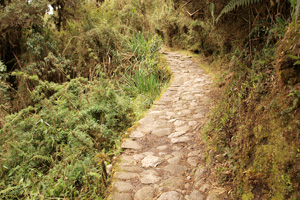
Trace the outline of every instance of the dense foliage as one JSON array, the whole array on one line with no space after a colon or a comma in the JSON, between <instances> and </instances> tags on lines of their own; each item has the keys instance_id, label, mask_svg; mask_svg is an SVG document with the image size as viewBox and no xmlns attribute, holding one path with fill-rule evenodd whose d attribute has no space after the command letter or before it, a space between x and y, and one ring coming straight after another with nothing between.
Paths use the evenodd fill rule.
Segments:
<instances>
[{"instance_id":1,"label":"dense foliage","mask_svg":"<svg viewBox=\"0 0 300 200\"><path fill-rule=\"evenodd\" d=\"M135 5L111 1L106 2L94 1L52 1L40 0L24 1L15 0L11 1L1 1L0 12L0 115L0 164L0 199L35 199L54 198L103 199L109 183L109 176L106 171L106 167L120 150L120 141L124 133L151 105L169 79L170 74L158 52L162 44L162 38L150 32L144 32L143 27L135 27L134 16L140 19L142 15L135 9ZM47 15L50 3L54 12Z\"/></svg>"}]
</instances>

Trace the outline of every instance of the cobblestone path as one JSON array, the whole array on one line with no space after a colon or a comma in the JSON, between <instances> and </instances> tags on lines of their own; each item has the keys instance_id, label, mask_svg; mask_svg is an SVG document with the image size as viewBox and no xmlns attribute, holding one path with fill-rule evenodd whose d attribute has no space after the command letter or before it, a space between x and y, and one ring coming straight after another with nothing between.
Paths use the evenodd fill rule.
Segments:
<instances>
[{"instance_id":1,"label":"cobblestone path","mask_svg":"<svg viewBox=\"0 0 300 200\"><path fill-rule=\"evenodd\" d=\"M144 118L139 121L139 125L130 133L129 138L125 140L122 144L124 151L116 164L115 170L108 200L209 200L222 199L220 195L226 191L219 187L206 177L210 170L204 164L203 159L200 130L207 119L205 117L209 110L210 102L209 94L212 87L212 82L202 69L198 67L198 64L193 62L191 58L177 53L167 53L166 56L174 76L171 84L163 95L147 113Z\"/></svg>"}]
</instances>

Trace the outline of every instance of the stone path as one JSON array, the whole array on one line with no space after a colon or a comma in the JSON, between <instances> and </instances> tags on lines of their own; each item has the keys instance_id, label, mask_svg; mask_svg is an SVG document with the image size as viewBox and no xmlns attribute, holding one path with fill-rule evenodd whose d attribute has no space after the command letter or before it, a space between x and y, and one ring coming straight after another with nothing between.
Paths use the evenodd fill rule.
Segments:
<instances>
[{"instance_id":1,"label":"stone path","mask_svg":"<svg viewBox=\"0 0 300 200\"><path fill-rule=\"evenodd\" d=\"M148 112L144 118L139 121L139 125L130 133L129 138L122 143L122 147L125 149L115 165L112 184L107 200L208 200L223 199L221 194L225 192L224 188L219 188L214 182L208 179L210 171L203 163L201 139L200 130L205 122L205 117L209 110L210 102L209 94L212 86L212 82L204 72L190 57L175 53L167 53L166 57L173 73L173 80L169 88Z\"/></svg>"}]
</instances>

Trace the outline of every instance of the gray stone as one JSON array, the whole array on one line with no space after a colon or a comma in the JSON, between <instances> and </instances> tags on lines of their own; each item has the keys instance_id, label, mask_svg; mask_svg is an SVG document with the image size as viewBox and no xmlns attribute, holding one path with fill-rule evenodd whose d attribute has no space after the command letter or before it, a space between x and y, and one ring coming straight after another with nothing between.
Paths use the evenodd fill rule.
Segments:
<instances>
[{"instance_id":1,"label":"gray stone","mask_svg":"<svg viewBox=\"0 0 300 200\"><path fill-rule=\"evenodd\" d=\"M122 143L122 148L127 149L133 149L137 150L141 149L141 146L135 141L133 141L128 139L126 140Z\"/></svg>"},{"instance_id":2,"label":"gray stone","mask_svg":"<svg viewBox=\"0 0 300 200\"><path fill-rule=\"evenodd\" d=\"M138 174L134 173L126 172L117 172L114 174L114 178L115 177L119 179L126 180L133 179L138 177Z\"/></svg>"},{"instance_id":3,"label":"gray stone","mask_svg":"<svg viewBox=\"0 0 300 200\"><path fill-rule=\"evenodd\" d=\"M199 162L197 157L190 157L187 159L188 165L189 163L192 167L196 167L198 163Z\"/></svg>"},{"instance_id":4,"label":"gray stone","mask_svg":"<svg viewBox=\"0 0 300 200\"><path fill-rule=\"evenodd\" d=\"M163 161L163 159L162 158L150 155L148 156L147 156L141 161L142 163L142 167L146 167L144 168L151 167L155 167L162 163Z\"/></svg>"},{"instance_id":5,"label":"gray stone","mask_svg":"<svg viewBox=\"0 0 300 200\"><path fill-rule=\"evenodd\" d=\"M156 120L154 118L150 117L147 117L147 116L137 122L141 125L146 125L151 124Z\"/></svg>"},{"instance_id":6,"label":"gray stone","mask_svg":"<svg viewBox=\"0 0 300 200\"><path fill-rule=\"evenodd\" d=\"M199 185L199 191L204 192L206 192L208 189L209 191L210 185L206 183L201 183L203 184Z\"/></svg>"},{"instance_id":7,"label":"gray stone","mask_svg":"<svg viewBox=\"0 0 300 200\"><path fill-rule=\"evenodd\" d=\"M149 186L146 186L142 188L135 193L134 199L137 200L152 200L154 199L154 195L155 189Z\"/></svg>"},{"instance_id":8,"label":"gray stone","mask_svg":"<svg viewBox=\"0 0 300 200\"><path fill-rule=\"evenodd\" d=\"M118 168L122 171L129 172L141 172L143 169L139 167L131 166L121 166Z\"/></svg>"},{"instance_id":9,"label":"gray stone","mask_svg":"<svg viewBox=\"0 0 300 200\"><path fill-rule=\"evenodd\" d=\"M118 181L114 183L114 187L116 187L119 192L129 192L131 191L133 187L130 183L122 181Z\"/></svg>"},{"instance_id":10,"label":"gray stone","mask_svg":"<svg viewBox=\"0 0 300 200\"><path fill-rule=\"evenodd\" d=\"M120 199L125 200L132 200L131 194L127 193L113 193L112 195L108 197L108 200L122 200Z\"/></svg>"},{"instance_id":11,"label":"gray stone","mask_svg":"<svg viewBox=\"0 0 300 200\"><path fill-rule=\"evenodd\" d=\"M189 137L185 136L182 137L174 138L171 139L171 142L174 144L180 143L184 143L187 142L191 140Z\"/></svg>"},{"instance_id":12,"label":"gray stone","mask_svg":"<svg viewBox=\"0 0 300 200\"><path fill-rule=\"evenodd\" d=\"M142 132L138 131L133 131L130 135L129 137L134 138L139 138L144 137L144 134Z\"/></svg>"},{"instance_id":13,"label":"gray stone","mask_svg":"<svg viewBox=\"0 0 300 200\"><path fill-rule=\"evenodd\" d=\"M160 137L166 136L170 134L172 130L171 128L165 128L161 129L157 129L152 131L152 134L157 136Z\"/></svg>"},{"instance_id":14,"label":"gray stone","mask_svg":"<svg viewBox=\"0 0 300 200\"><path fill-rule=\"evenodd\" d=\"M175 128L175 131L178 132L186 132L190 130L190 127L188 126L181 126L183 127L179 127Z\"/></svg>"},{"instance_id":15,"label":"gray stone","mask_svg":"<svg viewBox=\"0 0 300 200\"><path fill-rule=\"evenodd\" d=\"M136 165L136 163L135 159L131 156L121 156L121 162L120 160L119 166L125 166L130 165L128 166Z\"/></svg>"},{"instance_id":16,"label":"gray stone","mask_svg":"<svg viewBox=\"0 0 300 200\"><path fill-rule=\"evenodd\" d=\"M171 117L175 115L175 113L173 112L166 112L167 115Z\"/></svg>"},{"instance_id":17,"label":"gray stone","mask_svg":"<svg viewBox=\"0 0 300 200\"><path fill-rule=\"evenodd\" d=\"M181 136L185 134L187 132L176 132L171 134L167 137L169 138L173 138Z\"/></svg>"},{"instance_id":18,"label":"gray stone","mask_svg":"<svg viewBox=\"0 0 300 200\"><path fill-rule=\"evenodd\" d=\"M175 156L167 161L169 162L167 163L175 165L179 163L182 157L182 152L174 152L171 154Z\"/></svg>"},{"instance_id":19,"label":"gray stone","mask_svg":"<svg viewBox=\"0 0 300 200\"><path fill-rule=\"evenodd\" d=\"M188 153L188 157L191 157L198 156L200 152L198 151L191 151L193 152Z\"/></svg>"},{"instance_id":20,"label":"gray stone","mask_svg":"<svg viewBox=\"0 0 300 200\"><path fill-rule=\"evenodd\" d=\"M110 175L112 174L112 171L113 167L110 163L110 165L107 165L106 168L106 173Z\"/></svg>"},{"instance_id":21,"label":"gray stone","mask_svg":"<svg viewBox=\"0 0 300 200\"><path fill-rule=\"evenodd\" d=\"M219 200L219 198L217 194L209 194L206 199L207 200Z\"/></svg>"},{"instance_id":22,"label":"gray stone","mask_svg":"<svg viewBox=\"0 0 300 200\"><path fill-rule=\"evenodd\" d=\"M193 190L189 197L189 200L205 200L205 196L200 192L197 190Z\"/></svg>"},{"instance_id":23,"label":"gray stone","mask_svg":"<svg viewBox=\"0 0 300 200\"><path fill-rule=\"evenodd\" d=\"M196 181L200 180L206 171L207 170L203 167L199 167L196 171L194 177L194 178Z\"/></svg>"},{"instance_id":24,"label":"gray stone","mask_svg":"<svg viewBox=\"0 0 300 200\"><path fill-rule=\"evenodd\" d=\"M171 164L169 165L168 165L163 168L164 170L169 172L174 175L177 174L177 175L187 170L187 169L186 167L182 165L177 165Z\"/></svg>"},{"instance_id":25,"label":"gray stone","mask_svg":"<svg viewBox=\"0 0 300 200\"><path fill-rule=\"evenodd\" d=\"M182 178L178 177L172 177L162 182L160 186L167 190L175 190L183 187L184 183L184 180Z\"/></svg>"},{"instance_id":26,"label":"gray stone","mask_svg":"<svg viewBox=\"0 0 300 200\"><path fill-rule=\"evenodd\" d=\"M191 121L187 124L190 126L193 126L197 124L197 122L195 121Z\"/></svg>"},{"instance_id":27,"label":"gray stone","mask_svg":"<svg viewBox=\"0 0 300 200\"><path fill-rule=\"evenodd\" d=\"M144 155L142 154L136 154L132 156L135 160L140 160L144 158Z\"/></svg>"},{"instance_id":28,"label":"gray stone","mask_svg":"<svg viewBox=\"0 0 300 200\"><path fill-rule=\"evenodd\" d=\"M141 154L143 154L143 155L147 156L151 156L155 153L153 152L145 152Z\"/></svg>"},{"instance_id":29,"label":"gray stone","mask_svg":"<svg viewBox=\"0 0 300 200\"><path fill-rule=\"evenodd\" d=\"M140 179L143 184L152 184L158 182L160 179L160 177L159 177L157 172L153 170L148 170L144 171L141 175L141 179Z\"/></svg>"},{"instance_id":30,"label":"gray stone","mask_svg":"<svg viewBox=\"0 0 300 200\"><path fill-rule=\"evenodd\" d=\"M194 119L198 119L206 117L205 116L205 115L201 113L199 114L194 114L193 117Z\"/></svg>"},{"instance_id":31,"label":"gray stone","mask_svg":"<svg viewBox=\"0 0 300 200\"><path fill-rule=\"evenodd\" d=\"M168 148L168 146L166 145L161 146L157 147L158 150L164 150Z\"/></svg>"},{"instance_id":32,"label":"gray stone","mask_svg":"<svg viewBox=\"0 0 300 200\"><path fill-rule=\"evenodd\" d=\"M176 120L174 123L175 126L181 126L185 124L187 122L180 120Z\"/></svg>"},{"instance_id":33,"label":"gray stone","mask_svg":"<svg viewBox=\"0 0 300 200\"><path fill-rule=\"evenodd\" d=\"M161 195L157 200L183 200L183 198L181 194L175 191L168 191L170 192L166 192Z\"/></svg>"}]
</instances>

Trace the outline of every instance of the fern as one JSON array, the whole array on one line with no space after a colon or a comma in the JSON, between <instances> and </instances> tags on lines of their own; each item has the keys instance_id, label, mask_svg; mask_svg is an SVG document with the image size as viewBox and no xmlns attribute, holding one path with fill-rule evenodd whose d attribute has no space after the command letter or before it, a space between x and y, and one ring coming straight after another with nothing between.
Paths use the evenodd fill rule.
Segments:
<instances>
[{"instance_id":1,"label":"fern","mask_svg":"<svg viewBox=\"0 0 300 200\"><path fill-rule=\"evenodd\" d=\"M227 13L228 13L241 6L247 6L263 1L261 0L231 0L222 10L218 17L217 17L216 21L217 23L220 18L220 17Z\"/></svg>"}]
</instances>

